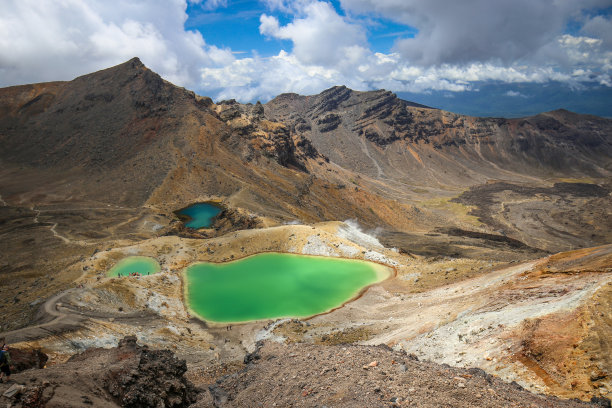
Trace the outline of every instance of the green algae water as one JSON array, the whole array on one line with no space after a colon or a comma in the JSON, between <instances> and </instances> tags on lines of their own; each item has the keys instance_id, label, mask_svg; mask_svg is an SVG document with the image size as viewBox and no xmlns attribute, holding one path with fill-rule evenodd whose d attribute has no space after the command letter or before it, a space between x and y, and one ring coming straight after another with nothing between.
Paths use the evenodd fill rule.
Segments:
<instances>
[{"instance_id":1,"label":"green algae water","mask_svg":"<svg viewBox=\"0 0 612 408\"><path fill-rule=\"evenodd\" d=\"M128 276L132 273L138 272L143 276L150 275L159 272L161 268L158 262L153 258L142 256L132 256L121 259L106 275L110 277L123 276Z\"/></svg>"},{"instance_id":2,"label":"green algae water","mask_svg":"<svg viewBox=\"0 0 612 408\"><path fill-rule=\"evenodd\" d=\"M355 297L367 286L382 280L389 276L391 272L389 268L370 262L354 260L275 253L265 253L222 264L206 263L194 263L185 270L185 295L186 303L193 313L205 320L220 323L239 322L284 317L306 317L329 311Z\"/></svg>"},{"instance_id":3,"label":"green algae water","mask_svg":"<svg viewBox=\"0 0 612 408\"><path fill-rule=\"evenodd\" d=\"M194 229L206 228L210 226L213 220L222 210L220 207L207 203L198 203L177 211L177 214L188 217L189 219L185 224L186 227Z\"/></svg>"}]
</instances>

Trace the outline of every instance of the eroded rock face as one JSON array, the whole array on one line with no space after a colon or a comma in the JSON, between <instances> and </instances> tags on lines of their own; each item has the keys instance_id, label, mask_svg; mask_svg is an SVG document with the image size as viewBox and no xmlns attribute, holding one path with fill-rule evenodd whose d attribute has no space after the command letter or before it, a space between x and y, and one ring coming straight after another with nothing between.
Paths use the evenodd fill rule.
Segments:
<instances>
[{"instance_id":1,"label":"eroded rock face","mask_svg":"<svg viewBox=\"0 0 612 408\"><path fill-rule=\"evenodd\" d=\"M71 358L68 362L45 369L34 369L13 376L16 383L25 385L25 389L15 396L12 407L40 407L51 406L74 407L90 406L103 407L130 407L134 408L157 407L186 407L196 401L197 389L183 376L187 370L186 361L175 358L172 352L167 350L152 350L137 344L135 336L129 336L120 341L118 347L111 349L93 348ZM0 392L4 392L9 386L1 385Z\"/></svg>"},{"instance_id":2,"label":"eroded rock face","mask_svg":"<svg viewBox=\"0 0 612 408\"><path fill-rule=\"evenodd\" d=\"M261 103L244 105L239 104L233 100L219 102L216 109L220 119L226 122L231 131L225 139L228 145L239 154L240 158L246 162L255 161L261 157L272 159L282 166L297 169L307 173L305 162L309 159L324 158L317 151L310 141L300 134L296 134L296 124L289 126L284 123L266 120L264 116L264 107ZM339 115L332 115L328 119L323 119L320 126L329 128L329 130L335 129L339 123Z\"/></svg>"}]
</instances>

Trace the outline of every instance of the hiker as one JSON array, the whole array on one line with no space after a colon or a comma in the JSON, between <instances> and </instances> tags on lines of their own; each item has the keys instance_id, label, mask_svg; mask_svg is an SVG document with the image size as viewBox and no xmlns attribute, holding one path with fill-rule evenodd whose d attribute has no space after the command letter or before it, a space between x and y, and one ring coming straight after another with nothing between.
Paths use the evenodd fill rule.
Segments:
<instances>
[{"instance_id":1,"label":"hiker","mask_svg":"<svg viewBox=\"0 0 612 408\"><path fill-rule=\"evenodd\" d=\"M11 368L15 369L14 368L10 356L8 349L8 345L4 344L0 353L0 382L3 382L4 375L6 375L6 381L10 381L11 372Z\"/></svg>"}]
</instances>

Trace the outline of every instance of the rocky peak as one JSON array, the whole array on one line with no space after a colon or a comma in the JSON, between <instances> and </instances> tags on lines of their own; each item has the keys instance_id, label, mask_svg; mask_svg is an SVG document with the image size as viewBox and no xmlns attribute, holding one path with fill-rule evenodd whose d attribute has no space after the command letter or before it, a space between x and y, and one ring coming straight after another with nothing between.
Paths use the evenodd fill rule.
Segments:
<instances>
[{"instance_id":1,"label":"rocky peak","mask_svg":"<svg viewBox=\"0 0 612 408\"><path fill-rule=\"evenodd\" d=\"M318 100L311 109L310 114L311 117L316 117L320 115L337 109L342 103L350 98L353 93L353 91L345 86L335 86L328 89L319 94L316 99Z\"/></svg>"},{"instance_id":2,"label":"rocky peak","mask_svg":"<svg viewBox=\"0 0 612 408\"><path fill-rule=\"evenodd\" d=\"M226 122L236 118L240 117L242 110L240 105L234 98L229 100L225 100L221 101L216 104L216 111L220 119Z\"/></svg>"},{"instance_id":3,"label":"rocky peak","mask_svg":"<svg viewBox=\"0 0 612 408\"><path fill-rule=\"evenodd\" d=\"M138 57L134 57L123 64L127 65L128 64L133 68L139 67L140 68L145 67L145 66Z\"/></svg>"},{"instance_id":4,"label":"rocky peak","mask_svg":"<svg viewBox=\"0 0 612 408\"><path fill-rule=\"evenodd\" d=\"M280 102L291 101L304 98L305 97L296 93L282 93L277 96L270 101L271 102Z\"/></svg>"},{"instance_id":5,"label":"rocky peak","mask_svg":"<svg viewBox=\"0 0 612 408\"><path fill-rule=\"evenodd\" d=\"M91 86L102 85L100 84L108 85L108 79L119 80L122 85L125 85L127 81L134 79L148 71L151 78L157 77L161 80L160 76L147 68L141 61L139 58L135 57L128 61L114 66L75 78L72 82L86 82Z\"/></svg>"}]
</instances>

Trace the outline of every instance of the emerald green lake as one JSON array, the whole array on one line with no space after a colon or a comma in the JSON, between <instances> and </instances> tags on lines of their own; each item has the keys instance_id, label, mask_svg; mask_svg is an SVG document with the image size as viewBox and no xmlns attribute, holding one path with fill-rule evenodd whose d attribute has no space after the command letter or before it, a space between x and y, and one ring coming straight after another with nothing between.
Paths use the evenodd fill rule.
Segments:
<instances>
[{"instance_id":1,"label":"emerald green lake","mask_svg":"<svg viewBox=\"0 0 612 408\"><path fill-rule=\"evenodd\" d=\"M185 295L186 303L193 313L207 321L228 323L284 317L307 317L332 310L358 295L362 289L389 276L391 272L389 268L370 262L354 260L275 253L265 253L222 264L206 263L195 263L185 269Z\"/></svg>"},{"instance_id":2,"label":"emerald green lake","mask_svg":"<svg viewBox=\"0 0 612 408\"><path fill-rule=\"evenodd\" d=\"M128 276L132 273L138 272L143 276L150 275L159 272L161 268L158 262L153 258L142 256L132 256L121 259L106 275L110 277L121 276Z\"/></svg>"},{"instance_id":3,"label":"emerald green lake","mask_svg":"<svg viewBox=\"0 0 612 408\"><path fill-rule=\"evenodd\" d=\"M209 227L212 223L213 219L223 210L219 207L208 203L197 203L176 212L177 214L185 216L190 219L185 224L186 227L196 229Z\"/></svg>"}]
</instances>

